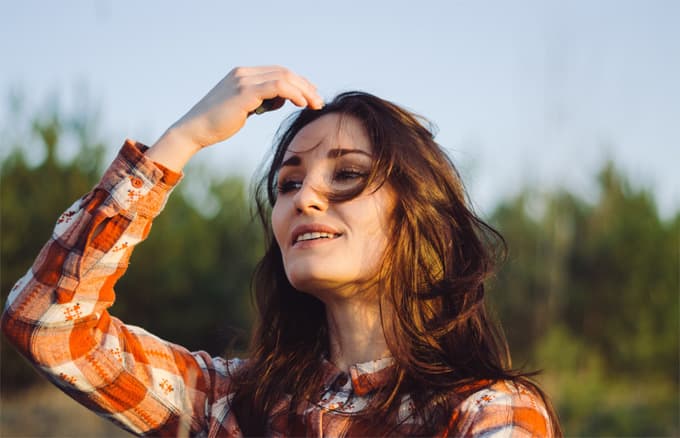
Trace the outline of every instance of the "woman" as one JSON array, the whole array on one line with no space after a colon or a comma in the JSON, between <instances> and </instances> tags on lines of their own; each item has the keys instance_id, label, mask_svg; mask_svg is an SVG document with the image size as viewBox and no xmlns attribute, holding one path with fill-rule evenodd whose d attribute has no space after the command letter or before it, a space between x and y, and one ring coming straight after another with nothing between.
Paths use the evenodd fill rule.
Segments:
<instances>
[{"instance_id":1,"label":"woman","mask_svg":"<svg viewBox=\"0 0 680 438\"><path fill-rule=\"evenodd\" d=\"M501 237L468 209L462 184L453 166L422 122L396 105L364 93L344 93L325 106L311 82L285 68L274 66L234 69L150 148L128 140L98 186L59 217L54 233L25 277L11 290L1 328L24 355L70 396L129 430L142 435L273 436L391 436L395 435L482 436L551 436L560 434L555 416L539 389L520 373L510 369L506 342L485 314L483 281L493 268L493 246ZM254 286L260 316L249 359L226 361L168 343L138 328L124 325L105 310L114 302L113 286L125 269L133 247L147 236L153 218L159 213L187 161L202 148L233 136L252 113L280 107L286 99L304 108L284 130L256 195L269 246L256 272Z\"/></svg>"}]
</instances>

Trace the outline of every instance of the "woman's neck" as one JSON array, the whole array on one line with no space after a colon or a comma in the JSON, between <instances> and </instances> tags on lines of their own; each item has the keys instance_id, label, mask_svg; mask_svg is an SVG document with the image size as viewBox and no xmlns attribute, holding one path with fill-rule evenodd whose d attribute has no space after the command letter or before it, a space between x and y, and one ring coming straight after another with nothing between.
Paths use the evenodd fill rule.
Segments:
<instances>
[{"instance_id":1,"label":"woman's neck","mask_svg":"<svg viewBox=\"0 0 680 438\"><path fill-rule=\"evenodd\" d=\"M338 299L326 302L326 311L329 331L330 361L340 369L347 372L350 366L354 364L378 359L390 356L381 322L380 309L377 300L366 301L353 296L352 298Z\"/></svg>"}]
</instances>

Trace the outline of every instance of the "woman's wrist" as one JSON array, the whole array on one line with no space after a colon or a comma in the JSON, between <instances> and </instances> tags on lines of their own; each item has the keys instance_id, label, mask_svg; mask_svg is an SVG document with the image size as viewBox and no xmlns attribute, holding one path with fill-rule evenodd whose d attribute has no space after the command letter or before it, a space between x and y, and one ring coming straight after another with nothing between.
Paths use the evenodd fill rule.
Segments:
<instances>
[{"instance_id":1,"label":"woman's wrist","mask_svg":"<svg viewBox=\"0 0 680 438\"><path fill-rule=\"evenodd\" d=\"M202 147L183 134L180 129L176 128L175 126L171 126L145 153L147 157L173 171L180 172L186 164Z\"/></svg>"}]
</instances>

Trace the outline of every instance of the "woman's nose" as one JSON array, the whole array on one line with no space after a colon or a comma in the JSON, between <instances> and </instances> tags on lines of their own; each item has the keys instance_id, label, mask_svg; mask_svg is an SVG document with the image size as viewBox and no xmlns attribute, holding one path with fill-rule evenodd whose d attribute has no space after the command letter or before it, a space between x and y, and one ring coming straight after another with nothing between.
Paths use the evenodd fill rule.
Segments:
<instances>
[{"instance_id":1,"label":"woman's nose","mask_svg":"<svg viewBox=\"0 0 680 438\"><path fill-rule=\"evenodd\" d=\"M328 199L326 191L321 184L315 184L311 179L305 179L300 187L294 196L294 203L295 207L298 212L321 212L326 210L328 206Z\"/></svg>"}]
</instances>

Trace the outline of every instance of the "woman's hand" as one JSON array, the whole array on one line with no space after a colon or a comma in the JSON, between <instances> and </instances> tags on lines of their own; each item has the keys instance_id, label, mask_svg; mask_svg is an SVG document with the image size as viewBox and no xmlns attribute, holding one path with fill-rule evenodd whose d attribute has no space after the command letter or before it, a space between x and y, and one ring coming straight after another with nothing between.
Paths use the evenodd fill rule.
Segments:
<instances>
[{"instance_id":1,"label":"woman's hand","mask_svg":"<svg viewBox=\"0 0 680 438\"><path fill-rule=\"evenodd\" d=\"M265 66L261 67L237 67L231 71L187 113L170 127L156 143L145 153L153 160L173 170L180 170L192 156L202 148L225 140L232 136L242 128L248 116L268 99L279 98L289 100L297 106L319 109L323 106L323 101L316 91L316 87L304 78L283 67L277 66Z\"/></svg>"}]
</instances>

